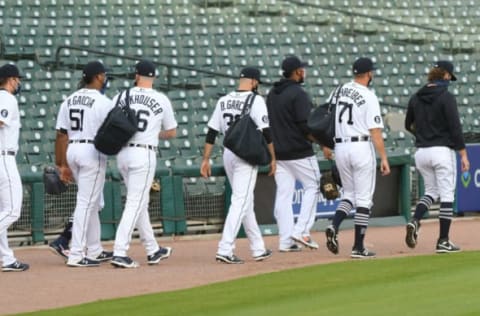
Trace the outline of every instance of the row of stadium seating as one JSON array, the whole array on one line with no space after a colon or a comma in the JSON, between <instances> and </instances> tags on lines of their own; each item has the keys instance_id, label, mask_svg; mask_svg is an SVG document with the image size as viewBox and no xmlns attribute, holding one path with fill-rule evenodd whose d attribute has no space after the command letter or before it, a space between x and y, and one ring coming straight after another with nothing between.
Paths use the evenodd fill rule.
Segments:
<instances>
[{"instance_id":1,"label":"row of stadium seating","mask_svg":"<svg viewBox=\"0 0 480 316\"><path fill-rule=\"evenodd\" d=\"M383 114L398 113L401 120L410 95L424 83L426 73L434 60L446 58L455 62L458 81L449 88L456 95L465 131L480 132L475 87L480 81L477 70L479 55L472 43L478 40L479 17L478 1L374 1L367 4L362 1L309 1L241 0L237 1L205 0L200 1L136 0L94 1L90 0L0 1L1 51L4 61L16 62L24 74L23 91L19 98L22 121L21 146L17 159L20 164L39 170L41 165L53 161L54 126L58 107L64 98L76 89L82 65L93 59L101 59L109 68L113 76L107 95L112 96L132 83L130 76L134 62L121 56L153 58L156 62L192 67L188 69L159 66L156 86L171 98L179 124L178 139L159 143L159 156L164 166L198 164L208 119L219 95L235 88L237 81L235 77L243 66L254 65L260 67L265 82L260 91L265 95L273 82L281 77L280 63L286 54L296 54L308 61L306 89L311 95L315 104L322 104L335 86L351 78L351 62L363 54L374 58L378 68L373 87L383 105ZM411 152L413 137L401 128L388 126L383 137L392 151ZM109 56L68 48L61 50L56 61L57 48L61 45L72 45L119 55ZM213 161L220 163L221 148L217 145ZM218 72L218 77L202 71ZM416 25L398 25L404 22Z\"/></svg>"}]
</instances>

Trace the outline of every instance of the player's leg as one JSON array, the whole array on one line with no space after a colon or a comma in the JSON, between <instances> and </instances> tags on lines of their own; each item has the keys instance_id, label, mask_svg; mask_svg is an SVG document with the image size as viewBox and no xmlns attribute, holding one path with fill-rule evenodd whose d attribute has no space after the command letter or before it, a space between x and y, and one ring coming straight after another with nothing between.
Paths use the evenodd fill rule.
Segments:
<instances>
[{"instance_id":1,"label":"player's leg","mask_svg":"<svg viewBox=\"0 0 480 316\"><path fill-rule=\"evenodd\" d=\"M13 250L9 247L8 242L7 232L10 225L17 221L20 216L23 193L20 176L13 156L5 156L1 155L0 159L3 159L2 163L4 167L0 167L0 254L2 262L2 271L23 271L29 268L28 264L22 263L17 260L14 255Z\"/></svg>"},{"instance_id":2,"label":"player's leg","mask_svg":"<svg viewBox=\"0 0 480 316\"><path fill-rule=\"evenodd\" d=\"M439 238L437 242L436 252L440 253L449 252L457 252L461 249L449 240L449 233L453 215L453 206L456 184L456 157L455 152L451 149L446 147L436 148L438 152L433 159L437 183L437 187L440 195L440 203L439 224L440 228L439 233Z\"/></svg>"},{"instance_id":3,"label":"player's leg","mask_svg":"<svg viewBox=\"0 0 480 316\"><path fill-rule=\"evenodd\" d=\"M256 216L254 210L254 191L257 175L256 177L256 173L254 177L249 185L250 192L247 193L247 198L245 202L245 215L243 219L243 226L245 230L246 235L249 240L250 249L253 257L257 261L261 261L271 256L272 252L266 249L262 235L256 219Z\"/></svg>"},{"instance_id":4,"label":"player's leg","mask_svg":"<svg viewBox=\"0 0 480 316\"><path fill-rule=\"evenodd\" d=\"M355 233L354 240L354 244L351 257L356 258L371 257L376 254L367 250L364 245L364 240L368 226L370 214L370 209L373 204L372 202L373 194L375 189L376 175L376 162L375 151L372 144L368 143L361 143L351 147L350 158L354 167L353 170L353 177L355 189L355 198L356 212L354 218L354 227ZM364 153L361 155L357 154L360 152Z\"/></svg>"},{"instance_id":5,"label":"player's leg","mask_svg":"<svg viewBox=\"0 0 480 316\"><path fill-rule=\"evenodd\" d=\"M415 164L418 171L421 175L424 181L425 193L419 200L416 205L415 211L413 216L409 223L406 226L406 234L405 241L408 247L413 248L415 247L418 241L418 237L421 219L425 216L432 204L438 197L437 181L436 178L435 171L432 164L432 157L435 153L433 148L419 148L415 154Z\"/></svg>"},{"instance_id":6,"label":"player's leg","mask_svg":"<svg viewBox=\"0 0 480 316\"><path fill-rule=\"evenodd\" d=\"M147 149L139 148L125 148L118 154L117 159L119 170L122 175L127 189L127 193L125 205L121 219L116 232L114 247L114 257L112 261L112 265L130 268L138 267L138 263L129 258L127 254L130 244L132 238L132 234L137 223L141 210L148 208L148 200L142 197L149 192L153 175L148 175L153 173L151 166L155 166L155 162L150 156Z\"/></svg>"},{"instance_id":7,"label":"player's leg","mask_svg":"<svg viewBox=\"0 0 480 316\"><path fill-rule=\"evenodd\" d=\"M275 175L276 190L274 206L274 216L277 222L279 239L279 250L287 252L291 249L300 248L296 247L291 237L293 233L294 219L292 205L292 201L295 188L295 178L289 169L289 161L277 161L277 165Z\"/></svg>"},{"instance_id":8,"label":"player's leg","mask_svg":"<svg viewBox=\"0 0 480 316\"><path fill-rule=\"evenodd\" d=\"M314 224L320 191L319 192L320 180L320 173L317 160L315 156L311 156L306 158L292 161L291 168L295 177L301 182L304 189L300 211L299 215L292 234L295 240L300 242L306 246L313 249L318 249L318 244L310 238L310 230Z\"/></svg>"},{"instance_id":9,"label":"player's leg","mask_svg":"<svg viewBox=\"0 0 480 316\"><path fill-rule=\"evenodd\" d=\"M67 150L67 159L73 175L76 180L78 189L75 209L74 214L74 222L72 230L72 242L67 265L73 267L79 267L98 266L99 262L87 257L86 251L87 245L88 226L91 214L98 211L98 201L103 190L104 178L104 169L101 168L102 165L101 156L92 146L75 146L75 148Z\"/></svg>"},{"instance_id":10,"label":"player's leg","mask_svg":"<svg viewBox=\"0 0 480 316\"><path fill-rule=\"evenodd\" d=\"M239 158L230 151L225 149L224 156L224 166L230 183L232 188L231 204L225 221L221 239L219 243L216 258L217 261L221 261L227 263L244 263L234 255L235 244L235 240L240 228L246 213L246 203L249 199L253 199L253 188L255 184L257 173L257 168L246 163Z\"/></svg>"}]
</instances>

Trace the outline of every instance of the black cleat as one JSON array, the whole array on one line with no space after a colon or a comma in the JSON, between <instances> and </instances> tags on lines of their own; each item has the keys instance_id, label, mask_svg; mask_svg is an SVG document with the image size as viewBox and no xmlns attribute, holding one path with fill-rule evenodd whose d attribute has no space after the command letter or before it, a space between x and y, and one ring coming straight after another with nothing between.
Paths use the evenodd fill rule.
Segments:
<instances>
[{"instance_id":1,"label":"black cleat","mask_svg":"<svg viewBox=\"0 0 480 316\"><path fill-rule=\"evenodd\" d=\"M19 261L15 261L15 262L9 265L3 266L2 269L3 272L19 272L24 271L29 269L29 265L25 263L23 263Z\"/></svg>"},{"instance_id":2,"label":"black cleat","mask_svg":"<svg viewBox=\"0 0 480 316\"><path fill-rule=\"evenodd\" d=\"M258 256L255 256L254 259L256 261L262 261L272 256L272 250L268 249L266 249L264 253Z\"/></svg>"},{"instance_id":3,"label":"black cleat","mask_svg":"<svg viewBox=\"0 0 480 316\"><path fill-rule=\"evenodd\" d=\"M406 234L405 241L408 247L411 248L415 248L415 247L417 243L420 224L417 220L411 220L406 226Z\"/></svg>"},{"instance_id":4,"label":"black cleat","mask_svg":"<svg viewBox=\"0 0 480 316\"><path fill-rule=\"evenodd\" d=\"M158 251L156 251L153 255L147 256L147 263L150 265L157 264L162 260L169 258L172 252L172 248L170 247L160 247Z\"/></svg>"},{"instance_id":5,"label":"black cleat","mask_svg":"<svg viewBox=\"0 0 480 316\"><path fill-rule=\"evenodd\" d=\"M338 254L339 252L339 247L338 243L337 234L333 226L331 225L327 227L325 231L327 241L326 245L328 250L334 254Z\"/></svg>"},{"instance_id":6,"label":"black cleat","mask_svg":"<svg viewBox=\"0 0 480 316\"><path fill-rule=\"evenodd\" d=\"M376 255L377 254L364 248L363 250L353 249L351 253L351 258L359 259L370 258L374 258Z\"/></svg>"},{"instance_id":7,"label":"black cleat","mask_svg":"<svg viewBox=\"0 0 480 316\"><path fill-rule=\"evenodd\" d=\"M243 260L232 254L231 256L226 256L218 254L216 254L216 261L225 263L230 264L243 264L244 262Z\"/></svg>"},{"instance_id":8,"label":"black cleat","mask_svg":"<svg viewBox=\"0 0 480 316\"><path fill-rule=\"evenodd\" d=\"M459 252L461 249L450 241L451 240L445 239L439 239L436 246L436 253L450 253Z\"/></svg>"}]
</instances>

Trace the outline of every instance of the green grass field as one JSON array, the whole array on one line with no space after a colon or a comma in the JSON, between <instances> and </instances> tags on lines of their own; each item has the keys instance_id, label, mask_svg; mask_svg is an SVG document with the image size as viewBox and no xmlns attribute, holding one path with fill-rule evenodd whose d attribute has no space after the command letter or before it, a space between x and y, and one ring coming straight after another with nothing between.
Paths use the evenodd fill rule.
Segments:
<instances>
[{"instance_id":1,"label":"green grass field","mask_svg":"<svg viewBox=\"0 0 480 316\"><path fill-rule=\"evenodd\" d=\"M24 315L178 315L249 315L300 316L315 315L428 315L480 315L480 303L478 291L480 290L480 252L462 252L464 253L387 259L360 260L316 266L273 273L184 290L91 303L67 308L27 314Z\"/></svg>"}]
</instances>

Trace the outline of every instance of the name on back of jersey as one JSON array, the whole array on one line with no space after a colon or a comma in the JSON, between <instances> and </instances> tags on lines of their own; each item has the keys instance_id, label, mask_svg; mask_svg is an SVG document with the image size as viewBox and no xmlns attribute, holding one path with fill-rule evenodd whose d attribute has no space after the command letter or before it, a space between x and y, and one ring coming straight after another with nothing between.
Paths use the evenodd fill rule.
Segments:
<instances>
[{"instance_id":1,"label":"name on back of jersey","mask_svg":"<svg viewBox=\"0 0 480 316\"><path fill-rule=\"evenodd\" d=\"M136 95L130 95L129 100L130 98L130 105L132 104L136 104L143 105L150 109L153 113L155 115L157 115L163 112L163 109L156 99L146 95L138 94L134 94ZM122 98L119 103L120 103L120 106L125 106L125 100L126 99Z\"/></svg>"},{"instance_id":2,"label":"name on back of jersey","mask_svg":"<svg viewBox=\"0 0 480 316\"><path fill-rule=\"evenodd\" d=\"M92 107L95 102L95 99L89 96L77 95L74 96L67 99L67 107L80 105L83 106Z\"/></svg>"},{"instance_id":3,"label":"name on back of jersey","mask_svg":"<svg viewBox=\"0 0 480 316\"><path fill-rule=\"evenodd\" d=\"M344 87L341 89L340 96L341 97L347 97L351 99L355 104L357 107L361 106L366 103L366 102L363 95L357 90L353 88Z\"/></svg>"},{"instance_id":4,"label":"name on back of jersey","mask_svg":"<svg viewBox=\"0 0 480 316\"><path fill-rule=\"evenodd\" d=\"M229 110L232 109L240 111L242 111L244 103L244 100L230 99L229 99L225 101L221 101L220 104L221 111Z\"/></svg>"}]
</instances>

